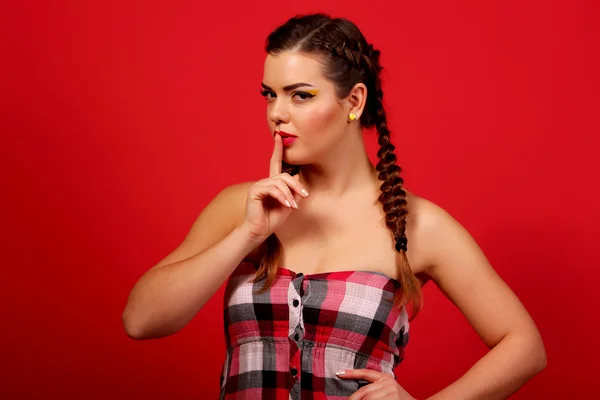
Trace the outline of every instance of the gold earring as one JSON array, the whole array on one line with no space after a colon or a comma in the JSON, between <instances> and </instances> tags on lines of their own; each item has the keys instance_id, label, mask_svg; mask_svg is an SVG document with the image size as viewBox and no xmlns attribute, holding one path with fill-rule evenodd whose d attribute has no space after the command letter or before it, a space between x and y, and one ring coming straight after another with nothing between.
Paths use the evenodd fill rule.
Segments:
<instances>
[{"instance_id":1,"label":"gold earring","mask_svg":"<svg viewBox=\"0 0 600 400\"><path fill-rule=\"evenodd\" d=\"M355 121L357 119L357 115L354 113L350 113L349 116L349 120L351 121Z\"/></svg>"}]
</instances>

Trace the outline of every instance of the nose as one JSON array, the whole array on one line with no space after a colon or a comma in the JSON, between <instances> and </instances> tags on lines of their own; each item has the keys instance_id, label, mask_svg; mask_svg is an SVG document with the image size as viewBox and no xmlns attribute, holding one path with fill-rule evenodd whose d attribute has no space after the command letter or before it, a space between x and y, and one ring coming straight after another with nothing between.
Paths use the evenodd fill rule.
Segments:
<instances>
[{"instance_id":1,"label":"nose","mask_svg":"<svg viewBox=\"0 0 600 400\"><path fill-rule=\"evenodd\" d=\"M277 125L287 123L289 122L289 113L286 106L283 101L277 99L269 105L268 112L268 116L271 121Z\"/></svg>"}]
</instances>

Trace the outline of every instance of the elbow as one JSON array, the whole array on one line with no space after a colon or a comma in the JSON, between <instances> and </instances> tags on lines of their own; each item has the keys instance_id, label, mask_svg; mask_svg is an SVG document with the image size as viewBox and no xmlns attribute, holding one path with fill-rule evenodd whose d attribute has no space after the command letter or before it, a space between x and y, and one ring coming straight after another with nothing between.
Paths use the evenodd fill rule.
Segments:
<instances>
[{"instance_id":1,"label":"elbow","mask_svg":"<svg viewBox=\"0 0 600 400\"><path fill-rule=\"evenodd\" d=\"M541 339L540 337L533 341L529 341L528 349L526 357L527 358L531 376L535 376L541 372L546 368L547 364L547 356L545 347Z\"/></svg>"},{"instance_id":2,"label":"elbow","mask_svg":"<svg viewBox=\"0 0 600 400\"><path fill-rule=\"evenodd\" d=\"M170 325L164 322L160 323L156 321L151 320L149 316L145 317L126 308L122 315L122 322L125 332L129 338L136 340L159 339L173 334L178 331L179 328L174 328Z\"/></svg>"},{"instance_id":3,"label":"elbow","mask_svg":"<svg viewBox=\"0 0 600 400\"><path fill-rule=\"evenodd\" d=\"M538 353L538 357L536 357L537 361L535 364L535 374L537 374L543 371L547 366L547 356L545 348L543 344L542 345L541 343L540 348L537 352Z\"/></svg>"},{"instance_id":4,"label":"elbow","mask_svg":"<svg viewBox=\"0 0 600 400\"><path fill-rule=\"evenodd\" d=\"M152 328L151 323L152 322L148 314L149 305L140 300L139 295L135 295L133 289L127 300L121 316L121 322L125 332L129 338L136 340L140 340L149 338L149 332Z\"/></svg>"},{"instance_id":5,"label":"elbow","mask_svg":"<svg viewBox=\"0 0 600 400\"><path fill-rule=\"evenodd\" d=\"M146 339L145 330L142 324L138 321L130 310L127 307L122 314L122 322L124 330L128 337L135 340L139 340Z\"/></svg>"},{"instance_id":6,"label":"elbow","mask_svg":"<svg viewBox=\"0 0 600 400\"><path fill-rule=\"evenodd\" d=\"M547 355L544 343L538 331L536 337L532 346L534 350L534 357L532 357L534 361L534 371L536 375L541 372L546 368L547 364Z\"/></svg>"},{"instance_id":7,"label":"elbow","mask_svg":"<svg viewBox=\"0 0 600 400\"><path fill-rule=\"evenodd\" d=\"M547 356L544 344L538 333L534 334L519 334L509 335L506 339L508 343L508 347L514 351L516 356L513 360L519 364L522 376L527 379L530 379L544 370L547 366Z\"/></svg>"}]
</instances>

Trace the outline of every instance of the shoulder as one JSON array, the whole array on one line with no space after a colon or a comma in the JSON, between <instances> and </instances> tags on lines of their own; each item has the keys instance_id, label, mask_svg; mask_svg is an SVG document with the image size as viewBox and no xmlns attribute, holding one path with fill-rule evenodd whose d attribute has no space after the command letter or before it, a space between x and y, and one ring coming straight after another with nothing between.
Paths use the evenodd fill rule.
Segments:
<instances>
[{"instance_id":1,"label":"shoulder","mask_svg":"<svg viewBox=\"0 0 600 400\"><path fill-rule=\"evenodd\" d=\"M245 212L245 205L248 191L253 182L243 182L229 185L221 189L209 202L201 211L192 225L189 236L193 237L205 234L208 232L214 232L214 238L219 239L233 230L243 223Z\"/></svg>"},{"instance_id":2,"label":"shoulder","mask_svg":"<svg viewBox=\"0 0 600 400\"><path fill-rule=\"evenodd\" d=\"M451 223L453 217L444 209L439 205L428 199L408 191L406 196L408 212L409 212L407 219L409 223L412 223L415 228L419 228L420 232L426 229L429 230L439 224L446 224Z\"/></svg>"},{"instance_id":3,"label":"shoulder","mask_svg":"<svg viewBox=\"0 0 600 400\"><path fill-rule=\"evenodd\" d=\"M232 184L222 189L219 193L221 195L238 197L246 195L249 189L256 181L247 181L245 182L241 182Z\"/></svg>"},{"instance_id":4,"label":"shoulder","mask_svg":"<svg viewBox=\"0 0 600 400\"><path fill-rule=\"evenodd\" d=\"M192 224L187 234L179 246L152 268L155 268L185 259L201 252L216 243L232 231L243 222L245 213L245 202L248 190L254 182L244 182L228 186L220 190L202 210Z\"/></svg>"},{"instance_id":5,"label":"shoulder","mask_svg":"<svg viewBox=\"0 0 600 400\"><path fill-rule=\"evenodd\" d=\"M219 204L220 211L218 215L227 215L229 222L229 230L232 230L241 225L244 221L246 213L246 204L249 190L257 181L247 181L230 185L221 190L220 192L213 201ZM258 246L245 257L245 260L257 263L260 262L260 256L261 246Z\"/></svg>"},{"instance_id":6,"label":"shoulder","mask_svg":"<svg viewBox=\"0 0 600 400\"><path fill-rule=\"evenodd\" d=\"M227 186L220 190L218 194L215 198L218 201L223 201L227 202L234 201L238 201L241 199L245 199L250 188L255 182L253 181L246 181L232 184Z\"/></svg>"},{"instance_id":7,"label":"shoulder","mask_svg":"<svg viewBox=\"0 0 600 400\"><path fill-rule=\"evenodd\" d=\"M439 205L426 198L407 192L407 205L408 209L407 224L407 235L409 239L409 253L413 249L413 257L417 265L418 272L432 275L436 267L444 264L444 260L458 252L470 251L476 246L472 237L467 231L449 212Z\"/></svg>"},{"instance_id":8,"label":"shoulder","mask_svg":"<svg viewBox=\"0 0 600 400\"><path fill-rule=\"evenodd\" d=\"M246 181L232 184L221 189L217 195L213 199L207 208L209 207L215 210L215 215L221 215L228 218L231 222L232 226L234 227L242 223L245 213L245 206L248 192L250 188L255 182L253 181Z\"/></svg>"}]
</instances>

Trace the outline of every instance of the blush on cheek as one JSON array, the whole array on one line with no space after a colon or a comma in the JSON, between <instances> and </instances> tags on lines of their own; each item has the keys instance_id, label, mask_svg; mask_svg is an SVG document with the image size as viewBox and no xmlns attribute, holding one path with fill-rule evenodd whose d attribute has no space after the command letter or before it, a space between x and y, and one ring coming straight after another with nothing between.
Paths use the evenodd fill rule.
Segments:
<instances>
[{"instance_id":1,"label":"blush on cheek","mask_svg":"<svg viewBox=\"0 0 600 400\"><path fill-rule=\"evenodd\" d=\"M339 108L333 107L329 105L322 106L316 106L307 111L303 117L302 124L302 132L311 136L316 135L322 136L332 131L339 116Z\"/></svg>"}]
</instances>

